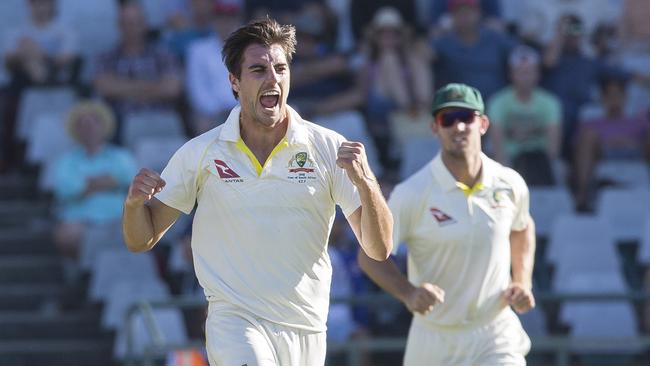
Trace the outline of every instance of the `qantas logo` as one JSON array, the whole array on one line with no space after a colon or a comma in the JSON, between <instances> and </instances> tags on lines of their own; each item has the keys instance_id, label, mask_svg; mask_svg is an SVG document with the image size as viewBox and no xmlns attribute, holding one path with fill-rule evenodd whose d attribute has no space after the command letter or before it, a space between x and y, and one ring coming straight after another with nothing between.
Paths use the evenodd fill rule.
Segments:
<instances>
[{"instance_id":1,"label":"qantas logo","mask_svg":"<svg viewBox=\"0 0 650 366\"><path fill-rule=\"evenodd\" d=\"M434 207L433 207L429 209L429 210L432 215L440 226L456 223L456 220L444 212Z\"/></svg>"},{"instance_id":2,"label":"qantas logo","mask_svg":"<svg viewBox=\"0 0 650 366\"><path fill-rule=\"evenodd\" d=\"M241 177L227 165L224 161L216 159L214 161L217 172L220 178L229 181L244 181L241 179L236 179Z\"/></svg>"}]
</instances>

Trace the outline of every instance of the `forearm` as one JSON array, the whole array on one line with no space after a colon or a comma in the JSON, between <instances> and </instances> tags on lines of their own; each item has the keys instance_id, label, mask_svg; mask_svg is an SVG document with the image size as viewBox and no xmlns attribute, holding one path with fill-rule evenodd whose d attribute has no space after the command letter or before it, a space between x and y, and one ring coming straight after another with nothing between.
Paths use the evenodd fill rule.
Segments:
<instances>
[{"instance_id":1,"label":"forearm","mask_svg":"<svg viewBox=\"0 0 650 366\"><path fill-rule=\"evenodd\" d=\"M392 236L393 218L379 186L373 176L372 179L366 179L366 182L357 187L359 191L362 206L361 215L361 235L360 242L363 249L369 257L378 260L384 260L388 258L392 249Z\"/></svg>"},{"instance_id":2,"label":"forearm","mask_svg":"<svg viewBox=\"0 0 650 366\"><path fill-rule=\"evenodd\" d=\"M136 205L130 205L125 202L122 221L124 239L128 249L134 252L141 252L151 249L156 243L154 232L152 216L150 209L146 204Z\"/></svg>"},{"instance_id":3,"label":"forearm","mask_svg":"<svg viewBox=\"0 0 650 366\"><path fill-rule=\"evenodd\" d=\"M388 259L385 261L377 261L368 257L363 251L360 251L358 255L358 263L362 270L377 284L384 290L402 302L405 302L407 295L414 287L408 280L404 274L400 272L400 271L392 260L393 259Z\"/></svg>"},{"instance_id":4,"label":"forearm","mask_svg":"<svg viewBox=\"0 0 650 366\"><path fill-rule=\"evenodd\" d=\"M510 238L511 242L512 281L514 283L519 283L529 288L532 288L532 278L534 263L534 259L536 243L535 240L535 224L531 217L527 226L523 231L513 231Z\"/></svg>"}]
</instances>

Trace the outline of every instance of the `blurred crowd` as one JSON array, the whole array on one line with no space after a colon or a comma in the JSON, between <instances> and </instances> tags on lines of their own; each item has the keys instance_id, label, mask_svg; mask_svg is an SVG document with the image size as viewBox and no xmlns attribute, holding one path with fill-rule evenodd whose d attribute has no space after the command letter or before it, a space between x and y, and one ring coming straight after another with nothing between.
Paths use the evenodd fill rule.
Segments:
<instances>
[{"instance_id":1,"label":"blurred crowd","mask_svg":"<svg viewBox=\"0 0 650 366\"><path fill-rule=\"evenodd\" d=\"M646 0L278 0L3 0L0 6L0 49L4 70L0 71L0 175L36 166L41 190L52 193L56 207L54 239L61 253L70 263L78 262L87 227L115 222L121 215L121 205L130 180L139 166L161 170L170 156L184 141L220 124L236 104L221 57L223 38L247 20L268 15L296 26L298 45L293 62L289 102L304 118L330 128L366 145L371 163L389 193L391 186L413 173L433 157L439 145L429 129L432 91L452 81L476 86L486 99L491 128L484 141L485 151L500 162L519 171L531 187L567 186L578 211L591 212L600 187L613 182L598 176L599 166L608 162L628 161L647 168L650 150L650 3ZM409 315L402 308L373 310L363 306L332 305L330 335L336 340L402 331L408 328ZM356 266L357 246L349 230L337 220L329 249L334 269L333 298L377 291ZM162 265L163 273L183 273L167 277L174 294L197 290L192 278L187 222L170 240L169 264Z\"/></svg>"}]
</instances>

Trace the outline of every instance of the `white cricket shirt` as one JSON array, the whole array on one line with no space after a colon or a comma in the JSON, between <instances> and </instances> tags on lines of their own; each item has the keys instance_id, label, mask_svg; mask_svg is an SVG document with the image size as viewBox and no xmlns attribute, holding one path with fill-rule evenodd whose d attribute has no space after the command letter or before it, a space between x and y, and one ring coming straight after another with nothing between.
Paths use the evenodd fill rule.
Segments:
<instances>
[{"instance_id":1,"label":"white cricket shirt","mask_svg":"<svg viewBox=\"0 0 650 366\"><path fill-rule=\"evenodd\" d=\"M241 139L239 123L240 106L233 109L225 123L189 141L175 153L161 175L167 184L156 197L165 204L188 214L197 202L192 232L192 249L196 273L209 301L223 301L240 307L261 318L280 324L307 330L324 331L328 311L332 267L327 252L327 243L337 203L347 217L361 205L358 192L343 170L336 166L337 150L344 139L341 135L303 120L290 106L287 135L273 151L262 167Z\"/></svg>"},{"instance_id":2,"label":"white cricket shirt","mask_svg":"<svg viewBox=\"0 0 650 366\"><path fill-rule=\"evenodd\" d=\"M461 189L438 155L430 163L395 188L388 202L394 217L394 254L402 241L408 248L408 278L415 286L427 282L437 285L445 291L445 303L434 306L433 311L426 315L415 314L416 319L438 327L462 327L482 324L490 320L507 306L502 299L502 293L510 283L511 258L509 237L512 230L524 230L528 224L529 210L529 196L527 187L520 175L510 168L506 168L482 154L482 178L474 189Z\"/></svg>"}]
</instances>

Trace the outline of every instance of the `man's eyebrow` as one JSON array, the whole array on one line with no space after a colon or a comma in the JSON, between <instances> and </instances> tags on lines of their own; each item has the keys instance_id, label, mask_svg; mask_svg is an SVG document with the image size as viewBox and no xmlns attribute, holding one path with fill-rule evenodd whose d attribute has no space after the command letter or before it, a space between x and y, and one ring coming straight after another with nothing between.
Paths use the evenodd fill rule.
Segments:
<instances>
[{"instance_id":1,"label":"man's eyebrow","mask_svg":"<svg viewBox=\"0 0 650 366\"><path fill-rule=\"evenodd\" d=\"M266 68L266 65L262 64L258 64L260 63L256 64L253 64L248 67L248 69L261 68Z\"/></svg>"}]
</instances>

